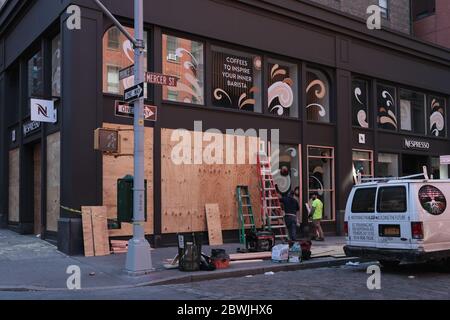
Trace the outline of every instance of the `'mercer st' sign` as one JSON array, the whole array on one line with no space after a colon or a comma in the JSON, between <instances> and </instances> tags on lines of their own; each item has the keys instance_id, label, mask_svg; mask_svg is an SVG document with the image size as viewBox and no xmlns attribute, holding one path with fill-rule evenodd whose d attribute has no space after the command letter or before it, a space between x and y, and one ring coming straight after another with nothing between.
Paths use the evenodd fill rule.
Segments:
<instances>
[{"instance_id":1,"label":"'mercer st' sign","mask_svg":"<svg viewBox=\"0 0 450 320\"><path fill-rule=\"evenodd\" d=\"M426 141L423 141L405 138L404 141L404 147L407 149L425 150L429 150L430 148L430 143Z\"/></svg>"}]
</instances>

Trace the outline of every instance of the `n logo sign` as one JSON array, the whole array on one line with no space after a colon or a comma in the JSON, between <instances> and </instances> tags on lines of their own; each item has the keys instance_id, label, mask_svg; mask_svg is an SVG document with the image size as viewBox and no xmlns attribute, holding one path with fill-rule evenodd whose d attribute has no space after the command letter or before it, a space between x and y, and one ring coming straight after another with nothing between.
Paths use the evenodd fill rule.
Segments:
<instances>
[{"instance_id":1,"label":"n logo sign","mask_svg":"<svg viewBox=\"0 0 450 320\"><path fill-rule=\"evenodd\" d=\"M32 121L52 123L56 123L57 121L57 116L53 101L49 100L31 99L31 119Z\"/></svg>"}]
</instances>

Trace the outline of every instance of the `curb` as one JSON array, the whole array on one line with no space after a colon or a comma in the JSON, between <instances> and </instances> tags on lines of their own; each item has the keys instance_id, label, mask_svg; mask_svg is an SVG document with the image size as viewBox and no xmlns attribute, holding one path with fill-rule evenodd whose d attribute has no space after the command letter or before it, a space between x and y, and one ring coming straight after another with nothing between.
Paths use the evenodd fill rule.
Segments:
<instances>
[{"instance_id":1,"label":"curb","mask_svg":"<svg viewBox=\"0 0 450 320\"><path fill-rule=\"evenodd\" d=\"M336 259L326 259L319 261L311 261L306 263L294 264L273 264L269 266L262 266L246 268L235 270L228 270L216 273L217 272L211 272L192 274L184 274L180 276L170 277L165 279L152 281L130 285L103 287L95 287L85 288L76 291L91 291L112 290L129 289L150 286L172 285L206 281L217 280L231 278L244 277L244 276L265 274L267 272L286 272L303 270L321 268L342 266L350 262L362 262L363 260L359 258L340 258ZM0 286L0 292L47 292L68 291L68 288L49 288L32 286L4 287Z\"/></svg>"}]
</instances>

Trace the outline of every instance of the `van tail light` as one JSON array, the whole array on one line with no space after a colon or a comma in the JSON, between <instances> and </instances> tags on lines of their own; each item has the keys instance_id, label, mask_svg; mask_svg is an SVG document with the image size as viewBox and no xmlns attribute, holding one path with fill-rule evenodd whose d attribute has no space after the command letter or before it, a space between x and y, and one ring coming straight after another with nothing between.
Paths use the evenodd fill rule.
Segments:
<instances>
[{"instance_id":1,"label":"van tail light","mask_svg":"<svg viewBox=\"0 0 450 320\"><path fill-rule=\"evenodd\" d=\"M424 239L424 233L423 226L423 222L412 222L411 227L412 225L412 238L417 240L421 240Z\"/></svg>"},{"instance_id":2,"label":"van tail light","mask_svg":"<svg viewBox=\"0 0 450 320\"><path fill-rule=\"evenodd\" d=\"M347 238L349 234L348 223L348 222L344 222L344 234Z\"/></svg>"}]
</instances>

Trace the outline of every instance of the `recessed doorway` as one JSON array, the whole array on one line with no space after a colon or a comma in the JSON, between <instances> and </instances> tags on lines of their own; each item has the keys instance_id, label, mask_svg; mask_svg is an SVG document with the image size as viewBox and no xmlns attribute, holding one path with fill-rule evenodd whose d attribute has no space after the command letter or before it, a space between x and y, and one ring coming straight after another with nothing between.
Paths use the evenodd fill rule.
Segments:
<instances>
[{"instance_id":1,"label":"recessed doorway","mask_svg":"<svg viewBox=\"0 0 450 320\"><path fill-rule=\"evenodd\" d=\"M405 154L403 155L402 156L402 176L407 176L412 175L419 174L423 172L423 168L424 166L428 167L429 157L427 156L415 155Z\"/></svg>"}]
</instances>

